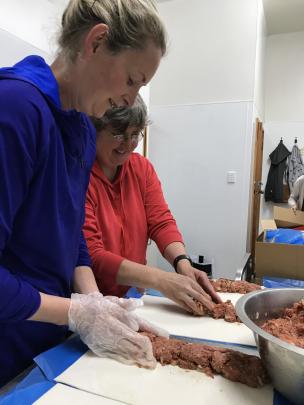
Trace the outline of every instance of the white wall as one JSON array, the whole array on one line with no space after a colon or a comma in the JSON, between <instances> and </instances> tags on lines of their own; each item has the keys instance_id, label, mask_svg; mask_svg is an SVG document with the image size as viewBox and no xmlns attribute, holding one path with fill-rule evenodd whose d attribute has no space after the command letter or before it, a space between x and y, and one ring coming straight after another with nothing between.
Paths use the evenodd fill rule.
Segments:
<instances>
[{"instance_id":1,"label":"white wall","mask_svg":"<svg viewBox=\"0 0 304 405\"><path fill-rule=\"evenodd\" d=\"M53 54L56 49L56 35L60 26L60 17L65 6L68 0L53 1L45 0L13 0L15 1L0 0L0 28L12 34L48 54Z\"/></svg>"},{"instance_id":2,"label":"white wall","mask_svg":"<svg viewBox=\"0 0 304 405\"><path fill-rule=\"evenodd\" d=\"M255 93L255 76L259 76L262 83L261 69L263 49L261 37L259 66L255 64L257 48L258 10L258 0L176 0L160 4L159 8L169 33L170 45L168 56L163 60L158 73L151 85L150 109L152 121L150 141L150 158L154 164L161 180L166 197L180 227L190 254L201 254L214 259L215 275L232 278L246 251L253 124L253 105ZM237 180L235 184L227 184L226 177L229 170L237 171ZM259 86L256 92L257 104L262 105L263 96ZM168 269L159 255L156 264ZM262 37L262 26L258 26Z\"/></svg>"},{"instance_id":3,"label":"white wall","mask_svg":"<svg viewBox=\"0 0 304 405\"><path fill-rule=\"evenodd\" d=\"M253 100L256 42L257 0L176 0L159 4L159 10L165 22L170 41L169 53L162 63L151 88L151 105L161 105L218 102L246 100Z\"/></svg>"},{"instance_id":4,"label":"white wall","mask_svg":"<svg viewBox=\"0 0 304 405\"><path fill-rule=\"evenodd\" d=\"M41 50L13 35L5 31L0 28L0 50L1 48L0 57L0 67L9 66L14 64L25 57L31 54L36 54L41 56L50 62L50 58L48 54Z\"/></svg>"},{"instance_id":5,"label":"white wall","mask_svg":"<svg viewBox=\"0 0 304 405\"><path fill-rule=\"evenodd\" d=\"M298 147L304 148L304 39L304 32L291 33L276 35L272 35L267 38L266 69L265 96L265 108L266 122L264 126L265 131L264 142L263 169L263 182L265 188L270 165L269 155L278 144L282 136L286 147L291 151L295 137L298 137ZM266 203L263 198L262 211L262 218L271 218L273 204L270 202Z\"/></svg>"},{"instance_id":6,"label":"white wall","mask_svg":"<svg viewBox=\"0 0 304 405\"><path fill-rule=\"evenodd\" d=\"M254 86L254 105L255 117L257 117L262 121L264 121L264 115L265 109L264 105L265 91L265 68L266 48L267 34L266 23L263 5L262 0L258 0L257 32L256 43L255 75Z\"/></svg>"},{"instance_id":7,"label":"white wall","mask_svg":"<svg viewBox=\"0 0 304 405\"><path fill-rule=\"evenodd\" d=\"M149 112L149 108L150 90L150 85L147 85L140 88L140 94L144 101L147 107L147 108ZM144 145L143 141L136 147L135 152L139 153L143 155L144 153ZM149 127L147 130L147 134L149 137Z\"/></svg>"},{"instance_id":8,"label":"white wall","mask_svg":"<svg viewBox=\"0 0 304 405\"><path fill-rule=\"evenodd\" d=\"M280 121L287 122L300 121L304 121L304 32L293 33L269 36L267 40L266 74L265 107L265 117L267 122Z\"/></svg>"},{"instance_id":9,"label":"white wall","mask_svg":"<svg viewBox=\"0 0 304 405\"><path fill-rule=\"evenodd\" d=\"M250 135L252 131L252 102L235 102L235 103L169 107L151 107L151 115L154 123L151 128L150 157L162 182L165 196L181 230L189 253L194 254L202 254L214 260L214 276L235 277L235 272L246 250L247 228L247 214L249 186L248 181L250 166ZM235 170L237 174L237 182L229 185L226 180L226 170ZM164 261L158 259L158 265L165 267Z\"/></svg>"}]
</instances>

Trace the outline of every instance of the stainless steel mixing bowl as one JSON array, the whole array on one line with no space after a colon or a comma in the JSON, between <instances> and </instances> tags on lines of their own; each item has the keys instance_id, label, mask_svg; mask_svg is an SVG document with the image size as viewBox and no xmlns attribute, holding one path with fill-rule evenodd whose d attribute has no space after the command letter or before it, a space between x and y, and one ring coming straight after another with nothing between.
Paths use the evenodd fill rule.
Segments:
<instances>
[{"instance_id":1,"label":"stainless steel mixing bowl","mask_svg":"<svg viewBox=\"0 0 304 405\"><path fill-rule=\"evenodd\" d=\"M245 295L238 300L236 304L236 310L237 314L243 323L253 331L261 358L265 365L272 380L273 386L287 398L296 404L304 404L304 349L283 341L264 331L260 327L266 320L277 317L281 314L283 309L304 298L304 289L287 288L285 289L266 289L253 292Z\"/></svg>"}]
</instances>

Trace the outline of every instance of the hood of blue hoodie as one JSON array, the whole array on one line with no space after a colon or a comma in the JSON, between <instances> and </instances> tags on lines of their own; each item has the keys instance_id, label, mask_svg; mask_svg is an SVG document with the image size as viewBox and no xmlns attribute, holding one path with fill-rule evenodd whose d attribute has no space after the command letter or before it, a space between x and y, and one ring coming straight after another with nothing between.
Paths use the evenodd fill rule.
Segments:
<instances>
[{"instance_id":1,"label":"hood of blue hoodie","mask_svg":"<svg viewBox=\"0 0 304 405\"><path fill-rule=\"evenodd\" d=\"M41 56L32 55L25 58L11 67L5 67L0 69L0 77L6 77L15 78L21 80L26 81L32 84L38 88L44 94L59 108L61 108L61 104L58 84L56 79L49 65L45 61Z\"/></svg>"}]
</instances>

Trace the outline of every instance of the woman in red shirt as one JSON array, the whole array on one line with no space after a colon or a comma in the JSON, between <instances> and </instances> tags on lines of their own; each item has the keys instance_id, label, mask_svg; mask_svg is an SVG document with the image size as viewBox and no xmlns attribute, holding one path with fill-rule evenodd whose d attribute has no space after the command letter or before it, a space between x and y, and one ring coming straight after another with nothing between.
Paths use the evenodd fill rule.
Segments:
<instances>
[{"instance_id":1,"label":"woman in red shirt","mask_svg":"<svg viewBox=\"0 0 304 405\"><path fill-rule=\"evenodd\" d=\"M139 95L134 106L130 108L115 108L108 111L102 119L94 121L97 132L97 157L92 170L86 203L86 216L84 232L92 262L92 266L100 291L105 295L123 296L131 286L142 288L154 288L177 303L187 311L197 313L198 309L193 299L200 301L211 310L214 302L222 302L210 283L205 273L195 269L186 253L181 234L164 198L160 182L152 165L145 157L133 152L142 137L142 131L147 123L147 113L145 105ZM161 253L176 269L176 273L164 271L146 264L146 251L149 238L155 241Z\"/></svg>"}]
</instances>

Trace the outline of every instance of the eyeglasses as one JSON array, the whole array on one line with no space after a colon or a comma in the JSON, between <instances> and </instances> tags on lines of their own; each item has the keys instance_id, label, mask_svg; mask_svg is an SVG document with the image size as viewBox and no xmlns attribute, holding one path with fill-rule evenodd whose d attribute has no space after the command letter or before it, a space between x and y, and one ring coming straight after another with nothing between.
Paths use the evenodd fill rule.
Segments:
<instances>
[{"instance_id":1,"label":"eyeglasses","mask_svg":"<svg viewBox=\"0 0 304 405\"><path fill-rule=\"evenodd\" d=\"M130 135L124 134L120 134L112 133L112 135L115 141L118 142L124 142L122 141L128 142L130 139L132 144L137 144L143 139L144 135L144 134L141 130L139 133L135 133Z\"/></svg>"}]
</instances>

